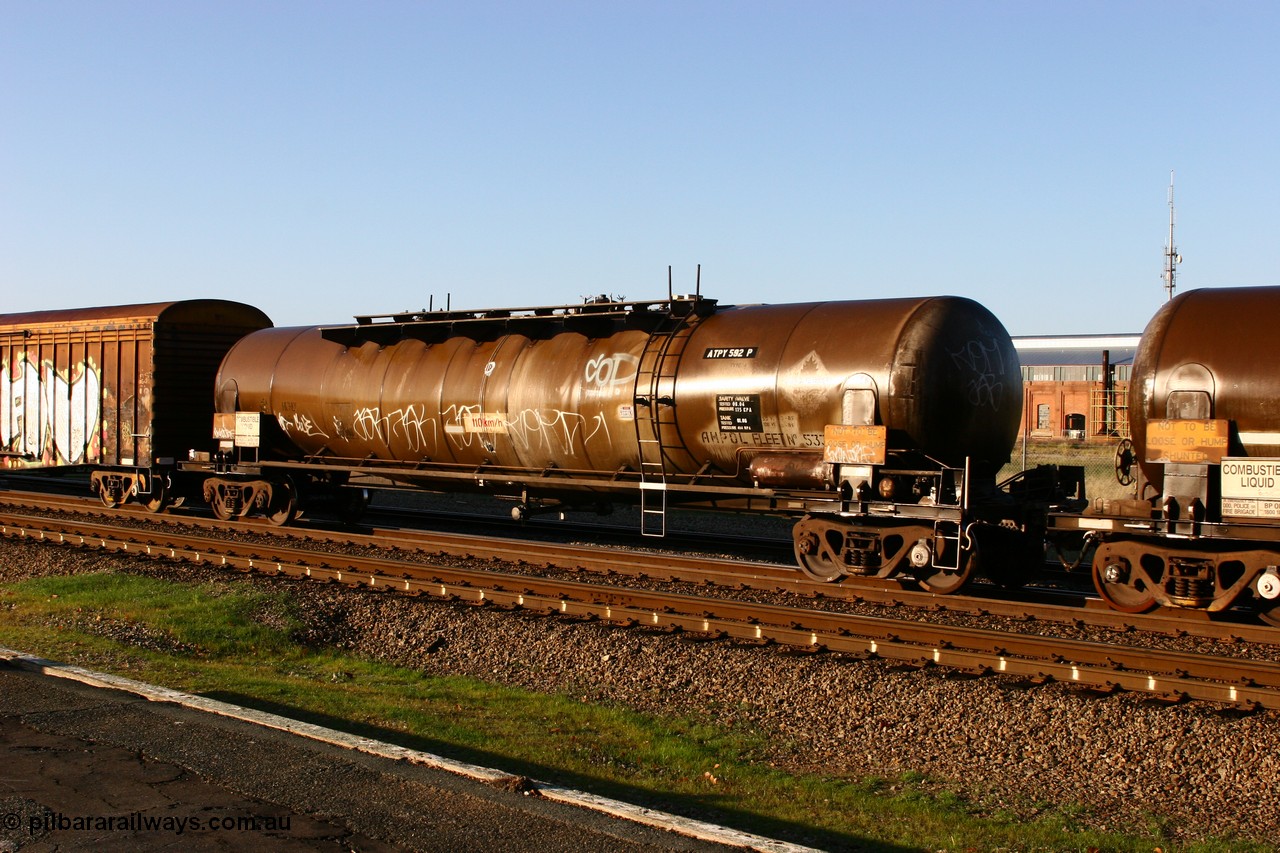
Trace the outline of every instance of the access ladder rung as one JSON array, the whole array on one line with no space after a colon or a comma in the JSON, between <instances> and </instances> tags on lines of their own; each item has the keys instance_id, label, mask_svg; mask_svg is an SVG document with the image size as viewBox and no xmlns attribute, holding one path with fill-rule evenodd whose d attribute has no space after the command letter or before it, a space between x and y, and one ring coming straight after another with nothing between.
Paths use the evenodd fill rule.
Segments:
<instances>
[{"instance_id":1,"label":"access ladder rung","mask_svg":"<svg viewBox=\"0 0 1280 853\"><path fill-rule=\"evenodd\" d=\"M934 565L938 568L947 569L959 569L961 558L961 546L963 531L958 528L955 535L948 535L942 531L940 527L935 522L935 539L949 543L954 543L954 548L948 549L954 556L954 565L945 565L941 564L935 559Z\"/></svg>"},{"instance_id":2,"label":"access ladder rung","mask_svg":"<svg viewBox=\"0 0 1280 853\"><path fill-rule=\"evenodd\" d=\"M665 536L666 494L665 483L656 483L648 484L642 482L640 486L640 510L641 514L640 523L640 531L643 536L660 537ZM660 492L659 504L656 508L649 503L653 500L649 493L655 491Z\"/></svg>"}]
</instances>

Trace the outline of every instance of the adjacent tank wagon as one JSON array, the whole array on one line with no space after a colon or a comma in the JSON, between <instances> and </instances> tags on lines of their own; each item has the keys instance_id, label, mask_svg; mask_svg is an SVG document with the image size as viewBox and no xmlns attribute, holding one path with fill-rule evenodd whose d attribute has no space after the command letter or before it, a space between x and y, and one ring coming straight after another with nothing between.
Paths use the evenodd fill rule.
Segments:
<instances>
[{"instance_id":1,"label":"adjacent tank wagon","mask_svg":"<svg viewBox=\"0 0 1280 853\"><path fill-rule=\"evenodd\" d=\"M1280 381L1275 370L1275 329L1280 326L1280 287L1202 289L1186 292L1165 304L1147 325L1135 356L1131 385L1130 414L1133 446L1121 449L1121 469L1137 477L1137 501L1099 502L1086 517L1054 517L1054 529L1088 530L1097 543L1093 565L1094 583L1103 597L1117 609L1138 613L1159 606L1221 611L1238 604L1258 609L1266 621L1280 625Z\"/></svg>"},{"instance_id":2,"label":"adjacent tank wagon","mask_svg":"<svg viewBox=\"0 0 1280 853\"><path fill-rule=\"evenodd\" d=\"M314 485L396 486L485 492L514 499L516 517L543 510L638 503L643 533L663 533L667 508L676 504L796 515L796 552L802 569L817 578L913 576L937 591L952 592L970 578L980 551L1003 558L1039 557L1038 535L1025 504L996 487L995 474L1008 459L1020 418L1021 384L1017 353L999 319L970 299L945 297L729 307L692 295L656 302L590 301L586 304L470 312L426 312L360 317L354 325L269 329L247 335L229 351L215 380L218 418L241 425L210 464L206 494L223 518L264 506L279 520L289 519L298 496Z\"/></svg>"}]
</instances>

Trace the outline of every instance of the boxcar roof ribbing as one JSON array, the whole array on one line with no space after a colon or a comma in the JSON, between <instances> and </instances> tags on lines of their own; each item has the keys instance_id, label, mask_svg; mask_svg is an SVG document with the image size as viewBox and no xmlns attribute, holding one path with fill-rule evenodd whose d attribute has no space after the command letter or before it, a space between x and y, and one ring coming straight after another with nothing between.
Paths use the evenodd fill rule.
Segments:
<instances>
[{"instance_id":1,"label":"boxcar roof ribbing","mask_svg":"<svg viewBox=\"0 0 1280 853\"><path fill-rule=\"evenodd\" d=\"M268 317L255 307L233 301L217 299L193 299L176 301L73 309L52 310L0 315L0 329L14 330L41 327L74 327L91 326L105 328L124 326L144 326L159 322L196 322L220 325L228 322L233 325L244 325L247 318L253 326L272 325Z\"/></svg>"}]
</instances>

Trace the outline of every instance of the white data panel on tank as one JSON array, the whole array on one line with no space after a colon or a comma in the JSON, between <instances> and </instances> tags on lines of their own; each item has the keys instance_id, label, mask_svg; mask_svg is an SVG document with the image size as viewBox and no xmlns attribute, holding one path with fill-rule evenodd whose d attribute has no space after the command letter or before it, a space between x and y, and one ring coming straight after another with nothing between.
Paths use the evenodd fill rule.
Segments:
<instances>
[{"instance_id":1,"label":"white data panel on tank","mask_svg":"<svg viewBox=\"0 0 1280 853\"><path fill-rule=\"evenodd\" d=\"M1220 466L1222 513L1224 517L1267 518L1280 518L1280 458L1224 458Z\"/></svg>"}]
</instances>

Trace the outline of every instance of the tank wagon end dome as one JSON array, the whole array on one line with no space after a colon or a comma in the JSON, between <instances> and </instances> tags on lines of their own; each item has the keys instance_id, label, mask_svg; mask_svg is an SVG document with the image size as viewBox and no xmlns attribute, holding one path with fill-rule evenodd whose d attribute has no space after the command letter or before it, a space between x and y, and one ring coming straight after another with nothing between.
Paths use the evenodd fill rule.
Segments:
<instances>
[{"instance_id":1,"label":"tank wagon end dome","mask_svg":"<svg viewBox=\"0 0 1280 853\"><path fill-rule=\"evenodd\" d=\"M1014 342L1001 321L981 303L963 296L937 296L923 298L904 326L896 351L894 396L900 391L904 400L918 406L919 443L950 464L960 465L967 456L980 466L997 468L1007 463L1020 426L1022 401L1021 365Z\"/></svg>"},{"instance_id":2,"label":"tank wagon end dome","mask_svg":"<svg viewBox=\"0 0 1280 853\"><path fill-rule=\"evenodd\" d=\"M1130 421L1137 458L1152 483L1162 482L1160 467L1145 462L1148 423L1165 418L1219 419L1232 421L1234 454L1280 456L1280 440L1276 439L1275 425L1280 422L1280 393L1274 373L1276 327L1280 327L1280 286L1203 288L1185 291L1163 305L1147 324L1135 354L1131 383Z\"/></svg>"}]
</instances>

